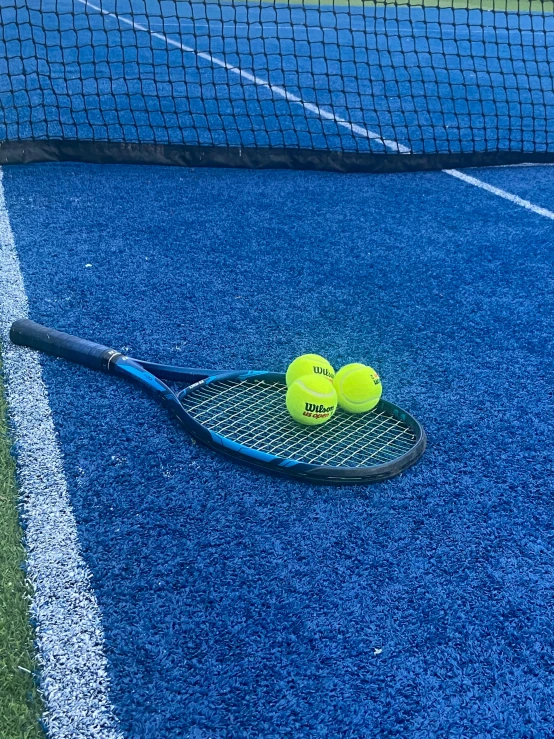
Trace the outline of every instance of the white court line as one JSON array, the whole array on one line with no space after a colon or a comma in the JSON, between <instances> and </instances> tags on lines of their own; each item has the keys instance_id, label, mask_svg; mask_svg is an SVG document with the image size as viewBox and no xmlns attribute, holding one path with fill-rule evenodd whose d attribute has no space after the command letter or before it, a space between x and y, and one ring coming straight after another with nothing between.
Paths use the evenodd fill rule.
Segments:
<instances>
[{"instance_id":1,"label":"white court line","mask_svg":"<svg viewBox=\"0 0 554 739\"><path fill-rule=\"evenodd\" d=\"M366 138L377 141L391 150L403 153L410 153L408 148L391 140L384 139L376 133L358 125L352 123L324 110L318 106L304 101L299 97L289 92L282 87L273 84L228 63L206 52L199 52L160 33L154 32L148 28L131 20L102 9L87 0L77 0L82 4L132 27L137 30L148 33L152 36L161 40L168 45L173 46L202 58L214 65L222 67L242 78L259 86L264 87L273 93L291 102L297 103L306 109L325 119L332 120L338 125Z\"/></svg>"},{"instance_id":2,"label":"white court line","mask_svg":"<svg viewBox=\"0 0 554 739\"><path fill-rule=\"evenodd\" d=\"M354 124L327 111L314 104L308 103L279 86L273 85L266 81L205 52L199 52L183 44L133 21L103 9L87 0L77 0L83 5L130 26L137 30L145 32L169 45L194 54L243 78L257 85L265 88L291 102L296 103L313 113L328 120L332 120L338 125L352 132L365 138L379 142L386 148L399 153L411 153L411 149L395 141L383 138L378 134L364 127ZM540 215L549 218L554 218L554 214L550 211L535 205L512 194L490 185L476 178L465 175L458 170L445 168L444 173L480 188Z\"/></svg>"},{"instance_id":3,"label":"white court line","mask_svg":"<svg viewBox=\"0 0 554 739\"><path fill-rule=\"evenodd\" d=\"M537 206L532 203L506 191L491 185L457 170L442 170L447 174L474 186L478 187L504 199L544 217L554 220L554 213L544 208Z\"/></svg>"},{"instance_id":4,"label":"white court line","mask_svg":"<svg viewBox=\"0 0 554 739\"><path fill-rule=\"evenodd\" d=\"M80 553L76 523L73 515L53 420L38 354L14 345L9 341L9 329L13 320L28 316L28 302L6 205L0 167L0 341L10 424L17 451L16 457L21 508L20 513L25 532L28 572L33 588L31 615L35 621L40 675L40 688L45 704L44 720L50 739L122 739L109 697L109 682L99 608L90 582L91 574Z\"/></svg>"}]
</instances>

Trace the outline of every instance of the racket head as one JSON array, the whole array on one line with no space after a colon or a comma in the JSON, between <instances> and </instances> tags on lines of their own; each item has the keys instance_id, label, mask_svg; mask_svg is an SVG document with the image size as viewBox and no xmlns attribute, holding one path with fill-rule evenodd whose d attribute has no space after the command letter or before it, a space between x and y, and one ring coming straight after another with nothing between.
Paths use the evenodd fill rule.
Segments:
<instances>
[{"instance_id":1,"label":"racket head","mask_svg":"<svg viewBox=\"0 0 554 739\"><path fill-rule=\"evenodd\" d=\"M304 426L293 420L286 409L285 400L287 388L284 374L261 371L241 371L214 375L197 381L177 394L183 412L181 420L195 438L212 448L245 463L291 477L327 484L350 484L374 482L394 477L415 463L425 451L426 437L423 427L412 415L386 400L381 400L375 409L363 414L350 414L339 408L328 423L318 426Z\"/></svg>"}]
</instances>

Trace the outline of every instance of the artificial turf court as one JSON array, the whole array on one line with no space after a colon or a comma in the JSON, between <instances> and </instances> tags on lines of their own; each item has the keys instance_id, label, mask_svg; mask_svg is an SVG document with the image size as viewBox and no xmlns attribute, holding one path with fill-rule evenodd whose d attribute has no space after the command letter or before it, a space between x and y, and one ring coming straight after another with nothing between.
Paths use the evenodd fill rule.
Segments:
<instances>
[{"instance_id":1,"label":"artificial turf court","mask_svg":"<svg viewBox=\"0 0 554 739\"><path fill-rule=\"evenodd\" d=\"M286 737L546 739L554 734L553 658L553 279L554 160L553 3L458 0L420 3L103 0L7 0L0 6L0 166L0 212L0 346L7 411L0 405L0 540L0 737L59 739L233 739ZM192 366L283 370L301 352L321 352L336 366L360 359L382 375L386 397L414 413L427 430L429 447L419 464L395 479L369 487L328 488L279 479L233 464L192 441L155 402L122 381L16 347L8 339L10 323L24 316L146 359ZM136 166L138 162L202 164L202 168ZM485 168L526 160L542 166Z\"/></svg>"},{"instance_id":2,"label":"artificial turf court","mask_svg":"<svg viewBox=\"0 0 554 739\"><path fill-rule=\"evenodd\" d=\"M3 168L6 204L32 318L150 359L222 367L285 368L289 359L309 349L324 352L337 365L363 357L381 371L387 396L413 411L426 425L430 447L420 464L399 478L368 488L323 488L277 479L237 466L191 442L168 416L132 386L47 356L40 359L79 543L101 621L106 677L87 673L89 693L57 701L56 686L47 685L55 712L50 718L53 735L68 736L66 722L78 722L84 736L112 736L115 716L124 737L389 736L547 736L554 728L550 671L552 652L552 319L554 310L552 220L441 173L374 175L77 165L67 164ZM550 167L474 171L482 180L548 208L554 201ZM14 409L21 415L26 401L14 393L32 391L8 346ZM81 671L79 633L64 646L64 671ZM108 693L109 706L102 704L103 731L94 733L96 691ZM60 593L66 624L84 605ZM44 415L26 407L27 436ZM47 651L45 671L60 668ZM18 351L18 363L35 353Z\"/></svg>"}]
</instances>

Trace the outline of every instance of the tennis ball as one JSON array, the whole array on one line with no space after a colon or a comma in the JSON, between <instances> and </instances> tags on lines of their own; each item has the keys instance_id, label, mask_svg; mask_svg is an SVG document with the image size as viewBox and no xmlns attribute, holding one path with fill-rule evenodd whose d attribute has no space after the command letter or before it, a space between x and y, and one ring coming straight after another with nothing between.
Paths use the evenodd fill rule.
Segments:
<instances>
[{"instance_id":1,"label":"tennis ball","mask_svg":"<svg viewBox=\"0 0 554 739\"><path fill-rule=\"evenodd\" d=\"M293 419L302 424L309 425L320 425L329 420L335 412L337 404L337 396L334 387L324 375L308 374L297 379L289 386L286 396L286 406Z\"/></svg>"},{"instance_id":2,"label":"tennis ball","mask_svg":"<svg viewBox=\"0 0 554 739\"><path fill-rule=\"evenodd\" d=\"M332 382L335 376L335 371L329 362L322 356L315 354L306 354L297 358L289 365L286 375L286 383L288 387L296 380L304 375L313 374L320 375L327 378Z\"/></svg>"},{"instance_id":3,"label":"tennis ball","mask_svg":"<svg viewBox=\"0 0 554 739\"><path fill-rule=\"evenodd\" d=\"M375 370L368 366L358 363L353 363L343 366L336 375L333 383L336 391L339 406L350 413L362 413L370 410L375 407L381 398L382 386L379 376Z\"/></svg>"}]
</instances>

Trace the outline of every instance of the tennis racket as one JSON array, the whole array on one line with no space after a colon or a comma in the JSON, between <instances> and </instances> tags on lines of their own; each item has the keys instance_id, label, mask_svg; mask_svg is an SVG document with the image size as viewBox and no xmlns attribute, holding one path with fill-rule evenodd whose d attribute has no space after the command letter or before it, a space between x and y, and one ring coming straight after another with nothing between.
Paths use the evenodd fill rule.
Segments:
<instances>
[{"instance_id":1,"label":"tennis racket","mask_svg":"<svg viewBox=\"0 0 554 739\"><path fill-rule=\"evenodd\" d=\"M133 359L113 349L23 319L13 322L10 333L12 342L134 381L155 395L197 440L229 457L261 469L312 482L328 484L365 483L387 479L399 474L417 461L426 449L426 436L423 428L411 415L390 402L381 400L375 409L363 414L348 414L339 408L330 421L323 425L310 427L298 424L288 414L285 403L286 389L285 374L263 371L223 371L185 368Z\"/></svg>"}]
</instances>

